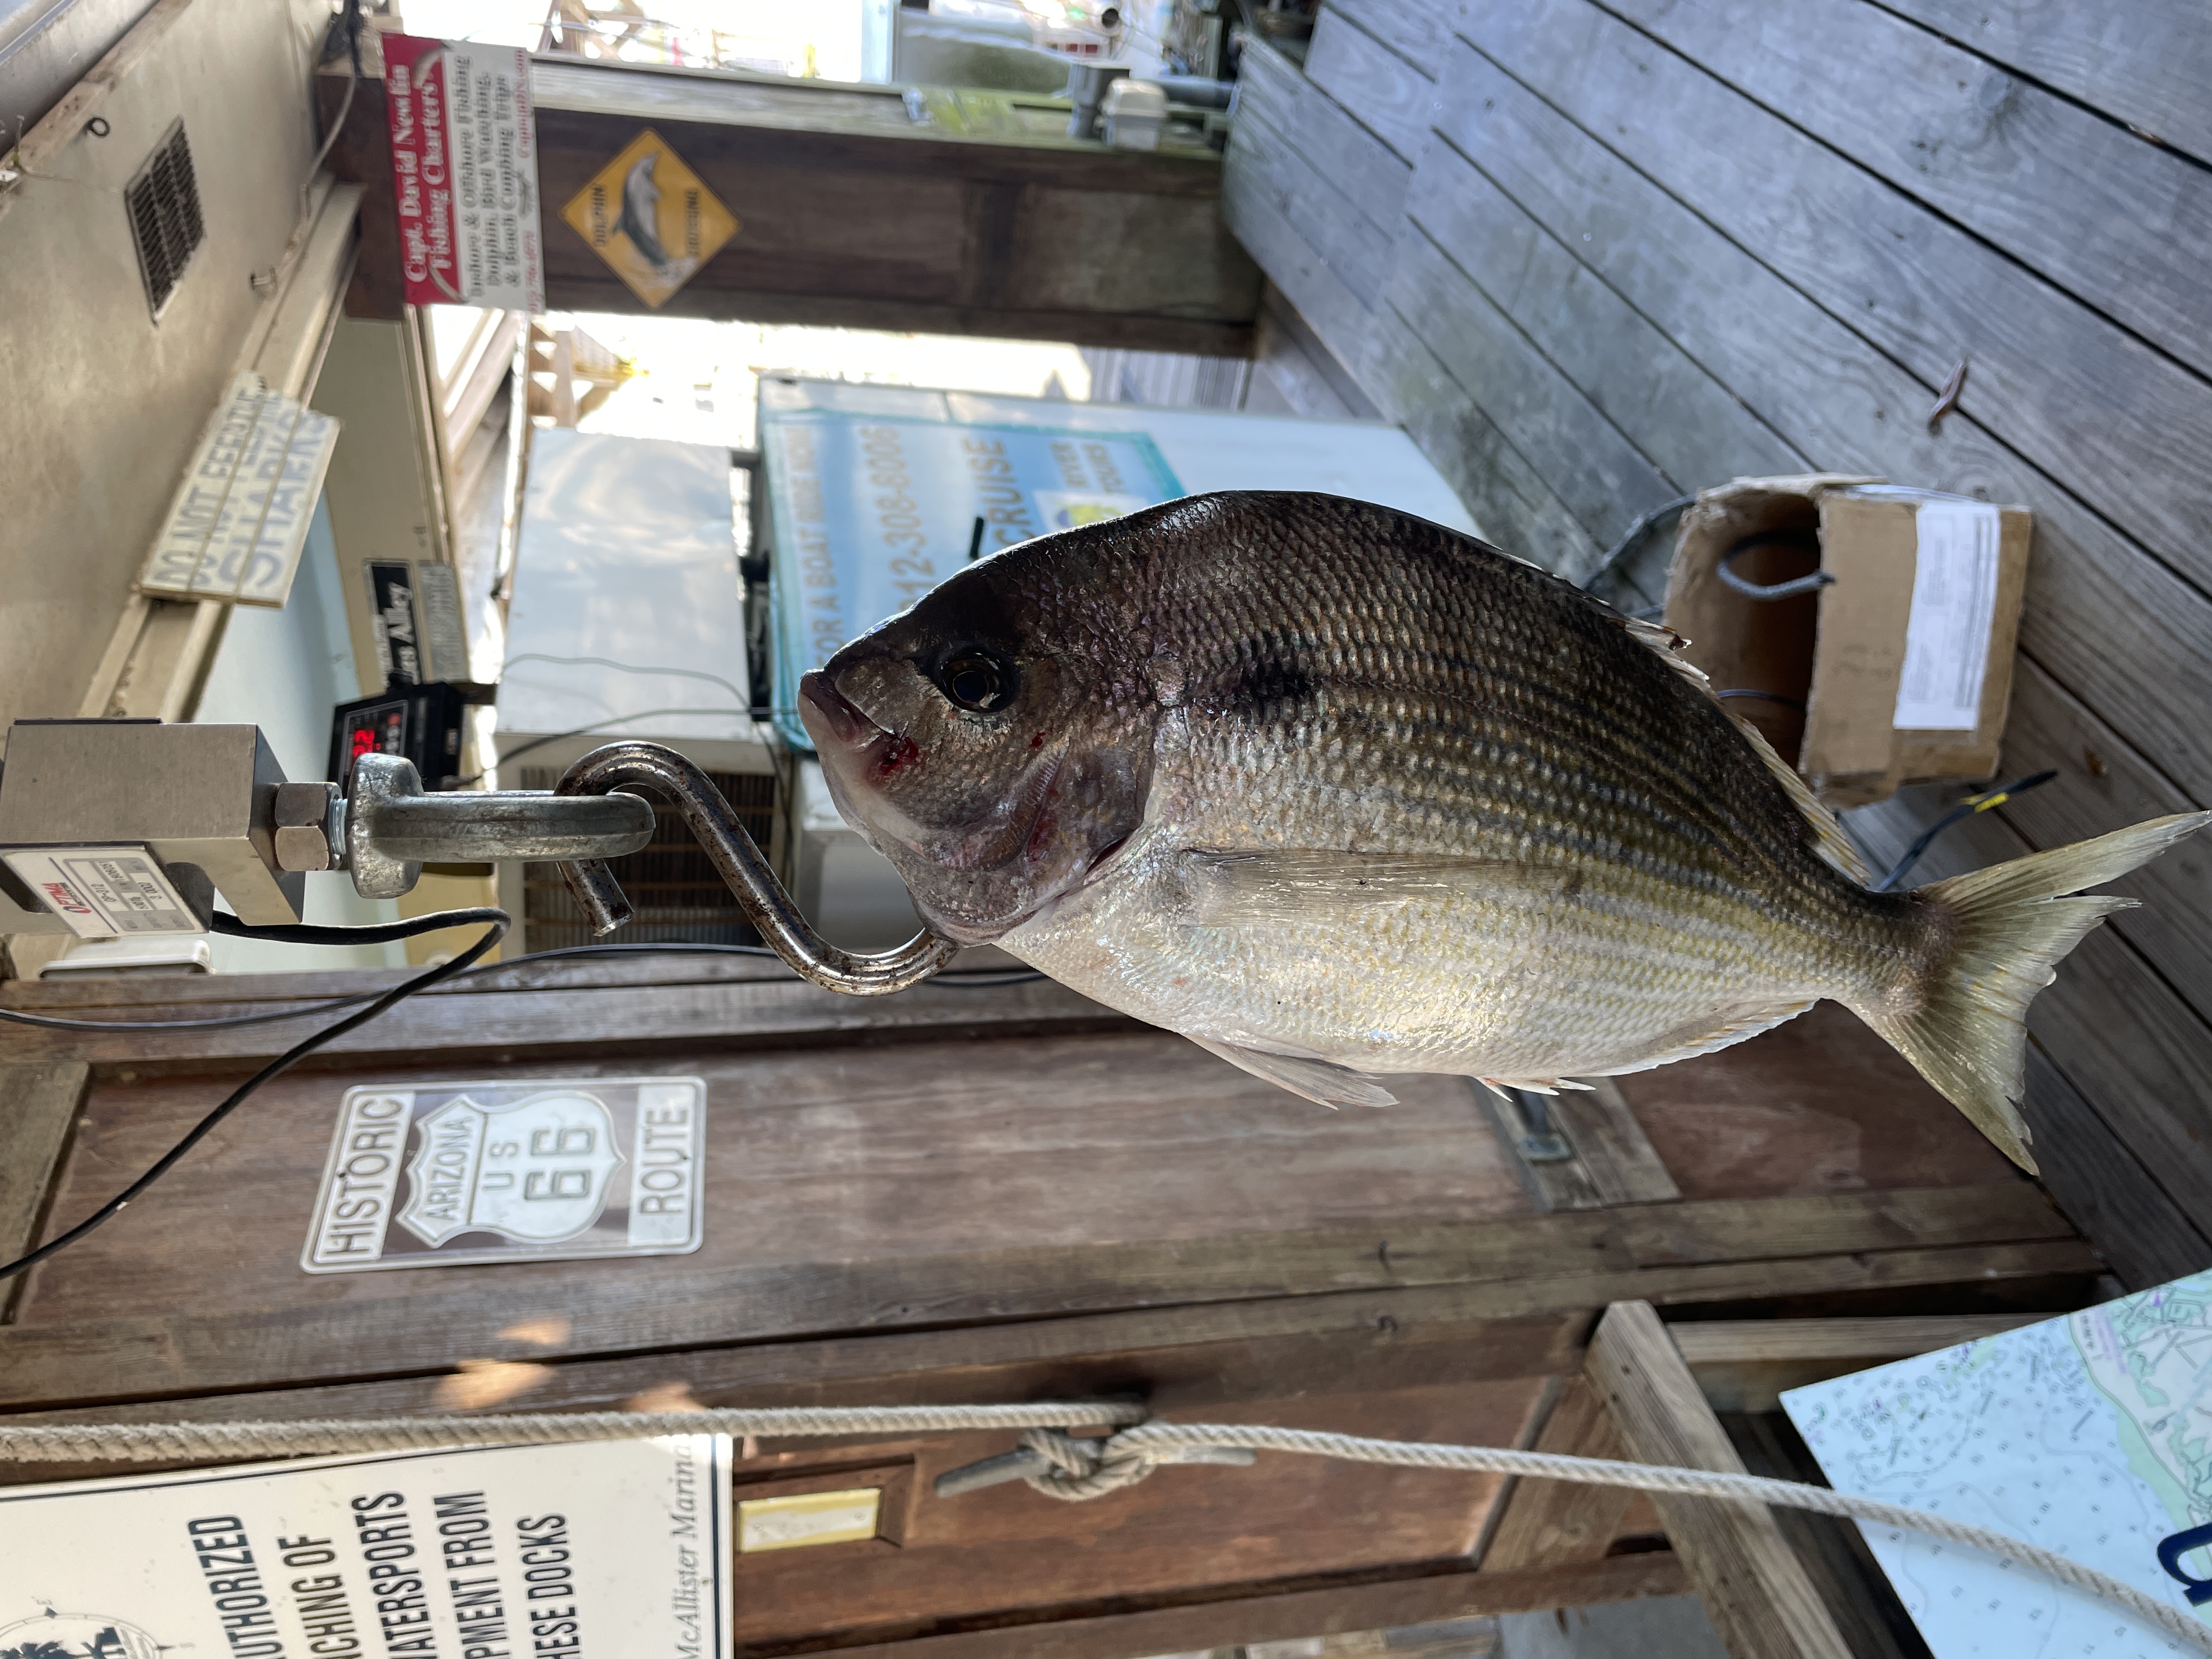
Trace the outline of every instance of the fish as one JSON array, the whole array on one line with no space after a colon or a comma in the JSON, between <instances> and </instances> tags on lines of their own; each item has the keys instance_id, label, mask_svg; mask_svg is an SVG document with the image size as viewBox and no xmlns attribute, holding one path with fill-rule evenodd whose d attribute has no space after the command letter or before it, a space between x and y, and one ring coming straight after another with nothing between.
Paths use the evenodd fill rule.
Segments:
<instances>
[{"instance_id":1,"label":"fish","mask_svg":"<svg viewBox=\"0 0 2212 1659\"><path fill-rule=\"evenodd\" d=\"M1851 1009L2017 1164L2035 1170L2022 1115L2027 1006L2070 949L2129 898L2076 894L2127 873L2204 825L2212 813L2179 814L1902 892L1876 892L1856 847L1802 779L1717 697L1674 635L1476 538L1383 507L1314 493L1204 494L1012 545L961 570L802 677L799 710L842 817L895 866L931 931L966 945L989 943L1099 1002L1172 1032L1293 1093L1330 1106L1390 1104L1395 1073L1456 1073L1500 1086L1553 1091L1718 1051L1832 999Z\"/></svg>"},{"instance_id":2,"label":"fish","mask_svg":"<svg viewBox=\"0 0 2212 1659\"><path fill-rule=\"evenodd\" d=\"M635 162L625 177L617 228L627 235L641 257L655 268L665 270L672 262L658 237L658 209L661 193L654 175L659 152L649 152Z\"/></svg>"}]
</instances>

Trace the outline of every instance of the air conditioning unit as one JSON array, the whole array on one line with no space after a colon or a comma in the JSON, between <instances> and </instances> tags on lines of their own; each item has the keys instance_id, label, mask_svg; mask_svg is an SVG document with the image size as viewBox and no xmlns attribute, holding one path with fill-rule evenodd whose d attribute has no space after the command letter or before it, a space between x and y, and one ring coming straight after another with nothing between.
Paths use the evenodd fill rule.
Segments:
<instances>
[{"instance_id":1,"label":"air conditioning unit","mask_svg":"<svg viewBox=\"0 0 2212 1659\"><path fill-rule=\"evenodd\" d=\"M779 774L789 769L775 733L752 718L732 453L727 448L586 433L556 426L534 432L517 549L497 714L498 781L501 787L550 788L574 760L607 743L629 737L666 744L706 770L773 862L781 853ZM636 917L612 938L617 942L757 943L731 895L673 809L659 804L654 842L614 864ZM503 866L501 901L520 921L521 952L594 942L553 865Z\"/></svg>"}]
</instances>

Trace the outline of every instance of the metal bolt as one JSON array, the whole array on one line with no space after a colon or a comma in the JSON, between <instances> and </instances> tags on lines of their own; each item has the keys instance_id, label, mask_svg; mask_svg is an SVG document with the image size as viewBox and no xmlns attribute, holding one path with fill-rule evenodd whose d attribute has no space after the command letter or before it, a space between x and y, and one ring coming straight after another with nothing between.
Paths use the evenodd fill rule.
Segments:
<instances>
[{"instance_id":1,"label":"metal bolt","mask_svg":"<svg viewBox=\"0 0 2212 1659\"><path fill-rule=\"evenodd\" d=\"M305 782L278 785L273 800L274 845L278 868L289 872L332 869L336 861L331 832L337 796L335 786L326 782Z\"/></svg>"}]
</instances>

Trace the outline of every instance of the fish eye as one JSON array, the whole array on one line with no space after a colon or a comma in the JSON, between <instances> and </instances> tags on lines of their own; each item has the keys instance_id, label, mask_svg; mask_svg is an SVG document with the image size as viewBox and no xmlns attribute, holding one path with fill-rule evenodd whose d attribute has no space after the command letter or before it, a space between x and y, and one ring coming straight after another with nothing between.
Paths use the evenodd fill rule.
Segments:
<instances>
[{"instance_id":1,"label":"fish eye","mask_svg":"<svg viewBox=\"0 0 2212 1659\"><path fill-rule=\"evenodd\" d=\"M940 690L955 706L969 712L993 713L1008 706L1016 694L1018 681L1012 665L996 655L973 647L955 653L943 662L933 678Z\"/></svg>"}]
</instances>

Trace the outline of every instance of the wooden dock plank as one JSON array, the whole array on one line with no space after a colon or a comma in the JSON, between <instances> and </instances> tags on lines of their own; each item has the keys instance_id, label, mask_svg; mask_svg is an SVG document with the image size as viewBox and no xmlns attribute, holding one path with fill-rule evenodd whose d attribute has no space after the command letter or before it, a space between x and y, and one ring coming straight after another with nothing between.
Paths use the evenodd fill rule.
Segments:
<instances>
[{"instance_id":1,"label":"wooden dock plank","mask_svg":"<svg viewBox=\"0 0 2212 1659\"><path fill-rule=\"evenodd\" d=\"M1264 182L1252 149L1257 141L1251 133L1231 131L1220 207L1224 222L1262 264L1270 278L1323 343L1342 361L1347 349L1366 337L1372 318L1368 307L1330 267L1325 256L1307 240L1304 229L1287 216Z\"/></svg>"},{"instance_id":2,"label":"wooden dock plank","mask_svg":"<svg viewBox=\"0 0 2212 1659\"><path fill-rule=\"evenodd\" d=\"M1424 233L1401 241L1389 291L1391 306L1419 335L1453 378L1500 428L1511 433L1516 447L1599 546L1609 545L1640 513L1685 493L1559 372Z\"/></svg>"},{"instance_id":3,"label":"wooden dock plank","mask_svg":"<svg viewBox=\"0 0 2212 1659\"><path fill-rule=\"evenodd\" d=\"M1492 541L1553 570L1572 575L1592 569L1605 550L1575 518L1503 429L1485 412L1397 312L1387 305L1371 319L1367 332L1352 342L1353 367L1380 405L1401 423L1440 470L1474 515L1480 532Z\"/></svg>"},{"instance_id":4,"label":"wooden dock plank","mask_svg":"<svg viewBox=\"0 0 2212 1659\"><path fill-rule=\"evenodd\" d=\"M2212 483L2195 460L2212 450L2211 386L1587 0L1531 0L1526 6L1474 6L1462 18L1460 31L1502 68L1640 170L1849 326L1858 337L1855 356L1881 353L1907 368L1922 390L1895 417L1916 427L1962 355L1973 365L1964 405L1979 423L2126 530L2185 579L2212 586ZM2049 396L2053 375L2063 375L2067 396Z\"/></svg>"},{"instance_id":5,"label":"wooden dock plank","mask_svg":"<svg viewBox=\"0 0 2212 1659\"><path fill-rule=\"evenodd\" d=\"M1419 71L1433 78L1462 8L1461 0L1328 0L1327 9L1350 19L1374 39L1392 49Z\"/></svg>"},{"instance_id":6,"label":"wooden dock plank","mask_svg":"<svg viewBox=\"0 0 2212 1659\"><path fill-rule=\"evenodd\" d=\"M1808 460L1677 343L1641 314L1486 176L1477 161L1442 143L1425 154L1407 211L1516 327L1670 479L1686 490L1731 477L1785 474L1810 469ZM1469 90L1450 82L1443 92L1448 112Z\"/></svg>"},{"instance_id":7,"label":"wooden dock plank","mask_svg":"<svg viewBox=\"0 0 2212 1659\"><path fill-rule=\"evenodd\" d=\"M1629 1555L1565 1569L1494 1574L1463 1570L1436 1572L1339 1589L1310 1589L1134 1613L1103 1613L1084 1620L981 1631L837 1650L852 1659L1128 1659L1137 1654L1208 1652L1258 1643L1306 1643L1329 1636L1445 1620L1682 1593L1683 1573L1674 1554Z\"/></svg>"},{"instance_id":8,"label":"wooden dock plank","mask_svg":"<svg viewBox=\"0 0 2212 1659\"><path fill-rule=\"evenodd\" d=\"M90 1069L80 1063L0 1064L0 1262L14 1260L34 1245L53 1176L69 1143L88 1084ZM16 1286L0 1280L0 1312L8 1307Z\"/></svg>"},{"instance_id":9,"label":"wooden dock plank","mask_svg":"<svg viewBox=\"0 0 2212 1659\"><path fill-rule=\"evenodd\" d=\"M1422 72L1336 9L1325 8L1317 20L1305 65L1306 76L1401 157L1411 163L1419 155L1436 96L1434 71Z\"/></svg>"},{"instance_id":10,"label":"wooden dock plank","mask_svg":"<svg viewBox=\"0 0 2212 1659\"><path fill-rule=\"evenodd\" d=\"M2194 810L2196 803L2133 745L2071 696L2033 659L2017 665L2000 776L2008 779L2056 767L2060 777L1997 810L2038 849L2060 847L2151 818ZM2141 908L2118 913L2106 924L2130 943L2201 1017L2212 1016L2212 845L2201 834L2125 878L2100 889L2139 899ZM1948 809L1951 793L1930 799L1915 794L1910 805L1932 812Z\"/></svg>"},{"instance_id":11,"label":"wooden dock plank","mask_svg":"<svg viewBox=\"0 0 2212 1659\"><path fill-rule=\"evenodd\" d=\"M1254 38L1247 41L1242 63L1239 117L1255 112L1321 176L1347 198L1383 243L1395 237L1413 167L1307 79L1304 70L1265 41Z\"/></svg>"},{"instance_id":12,"label":"wooden dock plank","mask_svg":"<svg viewBox=\"0 0 2212 1659\"><path fill-rule=\"evenodd\" d=\"M1890 9L1976 51L2076 98L2136 131L2212 164L2212 111L2203 90L2212 81L2212 37L2194 0L2137 0L2125 7L2084 6L2069 0L1885 0Z\"/></svg>"},{"instance_id":13,"label":"wooden dock plank","mask_svg":"<svg viewBox=\"0 0 2212 1659\"><path fill-rule=\"evenodd\" d=\"M1134 1029L1133 1023L1051 981L957 990L921 987L892 998L863 1000L790 980L707 980L560 989L531 995L467 989L413 1000L331 1043L305 1063L310 1069L351 1056L386 1054L400 1042L456 1058L471 1054L497 1059L582 1048L599 1054L643 1053L678 1038L750 1047L781 1047L811 1037L844 1041L911 1035L926 1039L962 1032L1012 1035L1046 1030ZM11 1062L81 1061L95 1066L129 1064L141 1071L211 1071L281 1053L313 1026L303 1020L209 1030L112 1034L5 1026L0 1048ZM220 1006L187 1010L184 1017L204 1018L229 1011Z\"/></svg>"},{"instance_id":14,"label":"wooden dock plank","mask_svg":"<svg viewBox=\"0 0 2212 1659\"><path fill-rule=\"evenodd\" d=\"M1794 125L1811 133L2202 373L2212 368L2212 319L2206 313L2203 253L2212 246L2212 173L1864 0L1703 0L1687 6L1656 0L1605 0L1608 9ZM2205 33L2201 15L2188 33Z\"/></svg>"},{"instance_id":15,"label":"wooden dock plank","mask_svg":"<svg viewBox=\"0 0 2212 1659\"><path fill-rule=\"evenodd\" d=\"M1264 95L1240 116L1231 141L1237 152L1238 191L1261 196L1362 306L1371 308L1379 297L1392 265L1391 234L1377 228L1361 210L1359 205L1306 159L1290 137L1297 112L1285 112L1289 119L1280 125Z\"/></svg>"},{"instance_id":16,"label":"wooden dock plank","mask_svg":"<svg viewBox=\"0 0 2212 1659\"><path fill-rule=\"evenodd\" d=\"M1524 1571L1603 1559L1638 1496L1624 1488L1522 1478L1505 1496L1501 1519L1480 1560L1484 1571ZM1620 1461L1626 1450L1598 1394L1581 1376L1570 1377L1533 1449L1546 1454Z\"/></svg>"},{"instance_id":17,"label":"wooden dock plank","mask_svg":"<svg viewBox=\"0 0 2212 1659\"><path fill-rule=\"evenodd\" d=\"M2021 631L2022 647L2076 697L2109 720L2124 710L2126 732L2195 798L2212 801L2212 730L2174 665L2212 660L2212 602L1963 416L1947 420L1938 438L1925 431L1926 388L1799 292L1469 46L1449 65L1445 81L1455 92L1439 119L1458 150L1481 156L1486 174L1626 301L1682 347L1795 447L1828 469L1873 473L2033 507L2039 539Z\"/></svg>"},{"instance_id":18,"label":"wooden dock plank","mask_svg":"<svg viewBox=\"0 0 2212 1659\"><path fill-rule=\"evenodd\" d=\"M2022 1106L2038 1147L2049 1149L2042 1179L2070 1219L2096 1243L2119 1282L2130 1291L2150 1288L2212 1267L2212 1238L2197 1223L2203 1209L2185 1210L2156 1180L2039 1045L2031 1041L2027 1059L2027 1094Z\"/></svg>"},{"instance_id":19,"label":"wooden dock plank","mask_svg":"<svg viewBox=\"0 0 2212 1659\"><path fill-rule=\"evenodd\" d=\"M284 1307L66 1321L0 1329L0 1407L76 1405L257 1389L272 1376L304 1383L447 1372L458 1357L530 1362L1112 1310L1152 1302L1264 1300L1281 1287L1252 1284L1255 1261L1310 1254L1279 1235L1263 1240L1229 1240L1227 1252L1185 1246L1182 1261L1162 1261L1144 1248L1038 1249L923 1260L696 1273L663 1267L646 1302L625 1282L541 1273L498 1291L440 1288ZM1406 1286L1386 1308L1362 1304L1358 1289L1298 1291L1301 1300L1339 1297L1369 1318L1516 1322L1633 1297L1666 1305L1825 1298L1946 1286L1974 1291L2064 1279L2086 1285L2104 1267L2087 1246L2070 1239L1866 1251L1788 1260L1589 1271L1566 1249L1516 1275ZM1337 1270L1356 1282L1358 1262L1376 1259L1375 1241L1366 1237L1334 1253ZM1522 1235L1541 1237L1539 1224L1521 1223Z\"/></svg>"}]
</instances>

